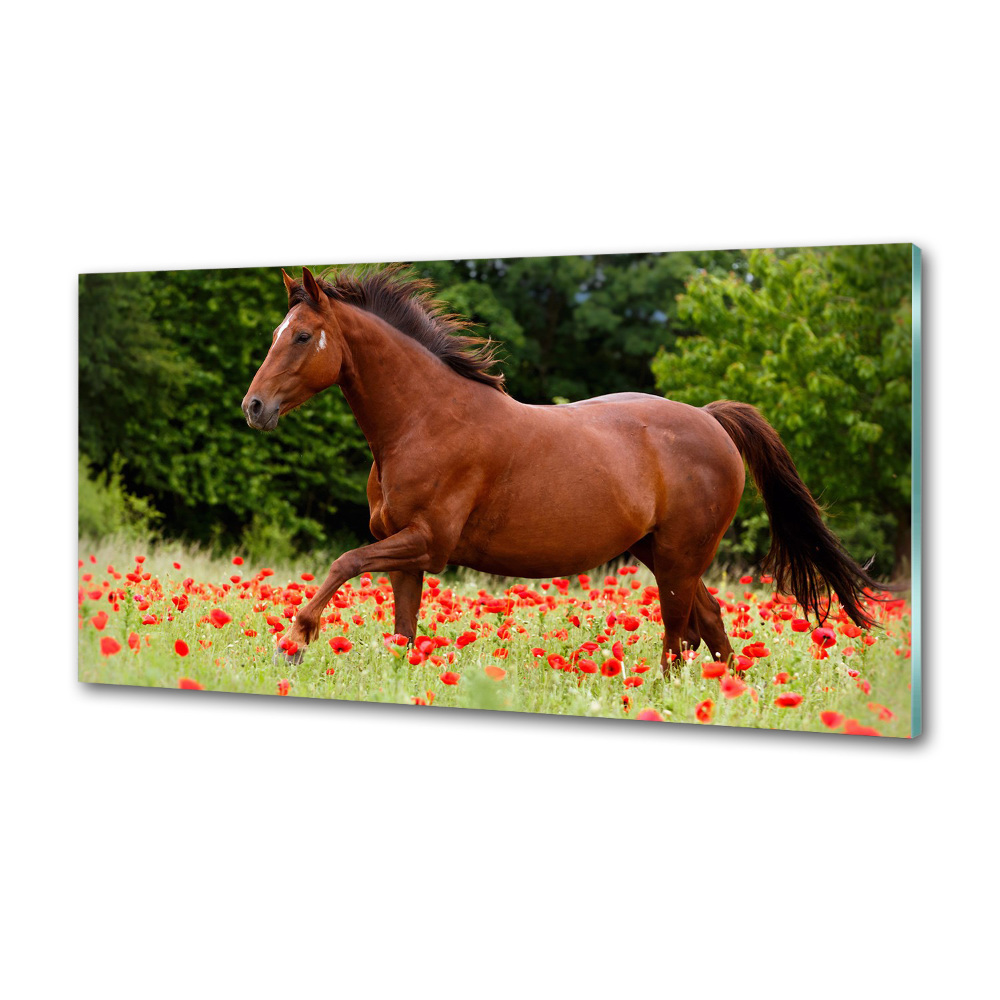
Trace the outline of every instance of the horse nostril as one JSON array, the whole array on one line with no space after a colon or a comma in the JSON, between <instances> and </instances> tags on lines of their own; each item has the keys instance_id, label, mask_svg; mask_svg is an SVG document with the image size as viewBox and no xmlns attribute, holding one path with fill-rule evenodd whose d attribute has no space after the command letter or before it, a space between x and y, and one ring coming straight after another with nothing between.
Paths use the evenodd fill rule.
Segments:
<instances>
[{"instance_id":1,"label":"horse nostril","mask_svg":"<svg viewBox=\"0 0 1000 1000\"><path fill-rule=\"evenodd\" d=\"M260 399L254 396L249 402L247 406L247 415L252 419L257 419L263 409L263 405Z\"/></svg>"}]
</instances>

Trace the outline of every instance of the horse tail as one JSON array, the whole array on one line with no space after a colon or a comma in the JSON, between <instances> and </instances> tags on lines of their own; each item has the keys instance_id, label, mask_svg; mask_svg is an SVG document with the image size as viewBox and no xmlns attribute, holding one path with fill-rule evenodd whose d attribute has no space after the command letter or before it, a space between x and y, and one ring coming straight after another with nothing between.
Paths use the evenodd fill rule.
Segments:
<instances>
[{"instance_id":1,"label":"horse tail","mask_svg":"<svg viewBox=\"0 0 1000 1000\"><path fill-rule=\"evenodd\" d=\"M789 453L778 434L753 405L721 399L704 407L728 433L748 465L753 480L762 496L770 522L771 546L760 567L773 574L777 590L795 596L807 612L811 611L821 623L826 620L829 611L821 609L821 596L836 593L845 612L858 627L875 627L877 623L862 607L865 588L882 589L867 571L869 564L863 567L849 556L834 533L825 524L818 505L799 475Z\"/></svg>"}]
</instances>

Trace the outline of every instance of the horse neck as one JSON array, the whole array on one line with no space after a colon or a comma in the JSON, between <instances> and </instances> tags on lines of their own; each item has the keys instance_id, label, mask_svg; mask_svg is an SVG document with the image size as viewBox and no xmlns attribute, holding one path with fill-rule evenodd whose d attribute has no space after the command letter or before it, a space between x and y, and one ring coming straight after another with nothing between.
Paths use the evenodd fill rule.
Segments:
<instances>
[{"instance_id":1,"label":"horse neck","mask_svg":"<svg viewBox=\"0 0 1000 1000\"><path fill-rule=\"evenodd\" d=\"M377 464L381 465L381 456L400 437L412 431L415 423L428 418L424 404L429 392L448 392L453 395L469 391L470 382L456 373L423 346L379 318L353 306L343 305L339 311L338 320L345 347L345 355L338 382L370 446Z\"/></svg>"}]
</instances>

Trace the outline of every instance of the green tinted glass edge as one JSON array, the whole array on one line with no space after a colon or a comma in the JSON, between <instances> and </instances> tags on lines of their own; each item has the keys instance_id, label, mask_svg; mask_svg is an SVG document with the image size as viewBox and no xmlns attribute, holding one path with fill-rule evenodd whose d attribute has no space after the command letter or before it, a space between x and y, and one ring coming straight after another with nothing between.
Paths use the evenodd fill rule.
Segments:
<instances>
[{"instance_id":1,"label":"green tinted glass edge","mask_svg":"<svg viewBox=\"0 0 1000 1000\"><path fill-rule=\"evenodd\" d=\"M921 328L921 249L914 244L912 252L912 411L911 572L912 643L911 664L911 734L914 738L922 733L922 568L921 564L922 544L922 442L921 425L922 421Z\"/></svg>"}]
</instances>

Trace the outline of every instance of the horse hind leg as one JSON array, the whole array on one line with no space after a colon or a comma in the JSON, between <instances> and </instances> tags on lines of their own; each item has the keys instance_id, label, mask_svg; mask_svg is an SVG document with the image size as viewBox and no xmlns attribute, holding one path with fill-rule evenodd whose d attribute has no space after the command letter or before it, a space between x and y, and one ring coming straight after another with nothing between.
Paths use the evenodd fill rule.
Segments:
<instances>
[{"instance_id":1,"label":"horse hind leg","mask_svg":"<svg viewBox=\"0 0 1000 1000\"><path fill-rule=\"evenodd\" d=\"M703 639L712 647L719 645L717 634L710 616L710 604L714 604L717 612L718 606L700 580L690 615L683 631L682 641L690 651L697 649ZM653 536L648 535L629 548L630 553L656 576L656 571ZM725 643L725 631L723 627L722 638ZM660 580L656 579L659 588L661 585Z\"/></svg>"},{"instance_id":2,"label":"horse hind leg","mask_svg":"<svg viewBox=\"0 0 1000 1000\"><path fill-rule=\"evenodd\" d=\"M694 605L692 611L692 624L701 638L706 644L711 655L725 663L729 662L734 655L722 618L721 608L718 602L708 591L702 581L696 591Z\"/></svg>"}]
</instances>

